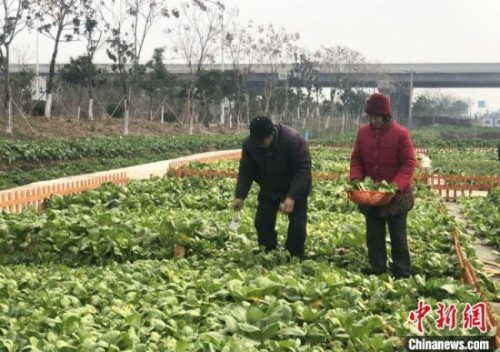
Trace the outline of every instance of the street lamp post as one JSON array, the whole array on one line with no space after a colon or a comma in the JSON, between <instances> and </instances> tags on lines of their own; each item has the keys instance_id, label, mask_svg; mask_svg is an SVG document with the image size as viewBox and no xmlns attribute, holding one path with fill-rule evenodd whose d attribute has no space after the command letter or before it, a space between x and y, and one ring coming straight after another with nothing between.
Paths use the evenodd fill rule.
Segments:
<instances>
[{"instance_id":1,"label":"street lamp post","mask_svg":"<svg viewBox=\"0 0 500 352\"><path fill-rule=\"evenodd\" d=\"M221 53L220 51L221 57L221 72L223 73L225 69L224 64L224 23L223 8L221 8ZM220 125L224 127L225 121L225 98L223 97L220 104L221 113L220 116ZM230 125L231 123L233 121L230 121Z\"/></svg>"},{"instance_id":2,"label":"street lamp post","mask_svg":"<svg viewBox=\"0 0 500 352\"><path fill-rule=\"evenodd\" d=\"M40 100L39 93L39 46L39 32L37 27L36 32L36 66L35 86L35 97L37 101Z\"/></svg>"}]
</instances>

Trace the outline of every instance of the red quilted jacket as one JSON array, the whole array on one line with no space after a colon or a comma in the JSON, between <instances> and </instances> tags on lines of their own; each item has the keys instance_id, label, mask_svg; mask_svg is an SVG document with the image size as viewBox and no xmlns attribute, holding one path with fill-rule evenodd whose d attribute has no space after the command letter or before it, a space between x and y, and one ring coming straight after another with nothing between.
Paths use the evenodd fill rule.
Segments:
<instances>
[{"instance_id":1,"label":"red quilted jacket","mask_svg":"<svg viewBox=\"0 0 500 352\"><path fill-rule=\"evenodd\" d=\"M367 176L371 177L376 183L385 180L389 183L393 183L397 184L399 190L411 189L412 183L412 178L416 165L416 156L410 135L407 129L391 120L386 126L378 130L374 129L368 124L364 125L360 127L351 157L350 168L350 180L363 179Z\"/></svg>"}]
</instances>

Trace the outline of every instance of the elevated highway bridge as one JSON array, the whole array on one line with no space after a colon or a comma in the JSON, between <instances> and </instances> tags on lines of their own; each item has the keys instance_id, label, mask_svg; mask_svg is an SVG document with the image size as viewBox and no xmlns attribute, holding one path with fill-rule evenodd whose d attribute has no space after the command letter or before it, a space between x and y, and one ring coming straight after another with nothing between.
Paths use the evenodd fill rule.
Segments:
<instances>
[{"instance_id":1,"label":"elevated highway bridge","mask_svg":"<svg viewBox=\"0 0 500 352\"><path fill-rule=\"evenodd\" d=\"M394 110L402 117L411 120L410 100L412 96L413 88L500 88L500 63L401 63L389 64L361 64L346 66L328 67L324 65L317 68L318 83L322 87L333 87L341 79L347 79L358 87L377 88L381 91L390 95ZM291 64L285 64L278 66L252 64L239 66L247 74L245 79L249 87L256 90L262 89L269 78L284 79L298 74L293 72L297 65ZM192 76L187 65L183 64L166 64L167 70L182 79L187 79ZM11 72L15 73L23 69L33 69L36 73L36 67L33 63L26 65L11 65ZM41 76L49 75L49 64L39 64L38 71ZM111 73L111 64L96 64L97 67ZM220 64L204 66L205 70L220 69ZM56 73L63 65L59 64L56 68ZM225 65L226 69L230 69L230 65Z\"/></svg>"},{"instance_id":2,"label":"elevated highway bridge","mask_svg":"<svg viewBox=\"0 0 500 352\"><path fill-rule=\"evenodd\" d=\"M329 69L326 65L319 67L318 72L319 83L324 87L328 87L341 75L363 83L368 87L377 87L383 81L408 82L412 79L414 88L461 88L480 87L485 88L500 87L500 62L498 63L409 63L387 64L361 64L348 67L342 66ZM268 77L273 74L277 76L281 73L290 73L296 65L287 64L272 68L268 65L253 65L241 65L241 69L249 71L247 78L247 83L263 84ZM190 75L188 66L184 64L167 64L166 67L168 71L182 78L188 78ZM13 73L25 69L36 71L36 64L19 65L15 64L10 66ZM39 64L39 71L40 75L48 75L49 69L49 64ZM108 72L112 72L111 64L96 64L96 66ZM220 65L206 65L203 69L220 69ZM56 72L65 65L59 63L56 67ZM230 65L225 65L226 69L230 69Z\"/></svg>"}]
</instances>

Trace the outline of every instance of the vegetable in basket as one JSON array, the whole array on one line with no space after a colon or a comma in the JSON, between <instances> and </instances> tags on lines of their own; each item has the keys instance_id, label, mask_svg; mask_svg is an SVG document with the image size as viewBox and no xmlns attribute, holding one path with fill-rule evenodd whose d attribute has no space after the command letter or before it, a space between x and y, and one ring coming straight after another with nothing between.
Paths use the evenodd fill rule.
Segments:
<instances>
[{"instance_id":1,"label":"vegetable in basket","mask_svg":"<svg viewBox=\"0 0 500 352\"><path fill-rule=\"evenodd\" d=\"M379 182L374 182L371 177L367 176L362 180L354 180L351 184L352 190L375 191L386 192L391 193L395 193L397 190L397 185L393 183L389 184L386 180Z\"/></svg>"}]
</instances>

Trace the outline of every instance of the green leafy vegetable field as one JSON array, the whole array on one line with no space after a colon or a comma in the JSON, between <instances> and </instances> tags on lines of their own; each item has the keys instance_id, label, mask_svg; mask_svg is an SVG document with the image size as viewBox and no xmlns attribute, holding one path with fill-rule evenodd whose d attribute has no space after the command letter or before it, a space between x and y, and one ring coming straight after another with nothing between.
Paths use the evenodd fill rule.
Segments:
<instances>
[{"instance_id":1,"label":"green leafy vegetable field","mask_svg":"<svg viewBox=\"0 0 500 352\"><path fill-rule=\"evenodd\" d=\"M229 208L236 180L225 178L166 178L132 182L126 187L107 185L95 190L65 197L53 196L42 213L27 210L19 214L1 213L0 222L0 351L337 351L402 351L404 336L420 334L408 316L421 299L436 309L438 302L456 305L461 313L466 303L475 304L481 300L474 291L462 283L452 241L453 230L457 225L441 203L426 187L416 186L417 202L409 217L409 242L415 274L412 278L394 281L389 275L367 277L359 271L367 265L363 217L347 197L348 185L344 178L334 181L315 181L310 201L305 261L299 262L280 250L266 254L257 250L253 219L256 203L256 187L245 204L238 231L228 230L233 213ZM424 319L425 335L482 335L477 328L465 329L460 323L455 330L436 328L437 313L433 312ZM467 256L477 264L469 235L463 235L460 242ZM283 245L287 222L284 215L278 215L279 242ZM313 150L319 160L336 159L329 148ZM494 285L482 276L481 283L490 299L495 297ZM214 166L235 171L238 162L222 162ZM187 249L184 257L174 257L176 245ZM346 169L347 154L341 154L338 167ZM314 170L323 171L331 166L318 163Z\"/></svg>"}]
</instances>

